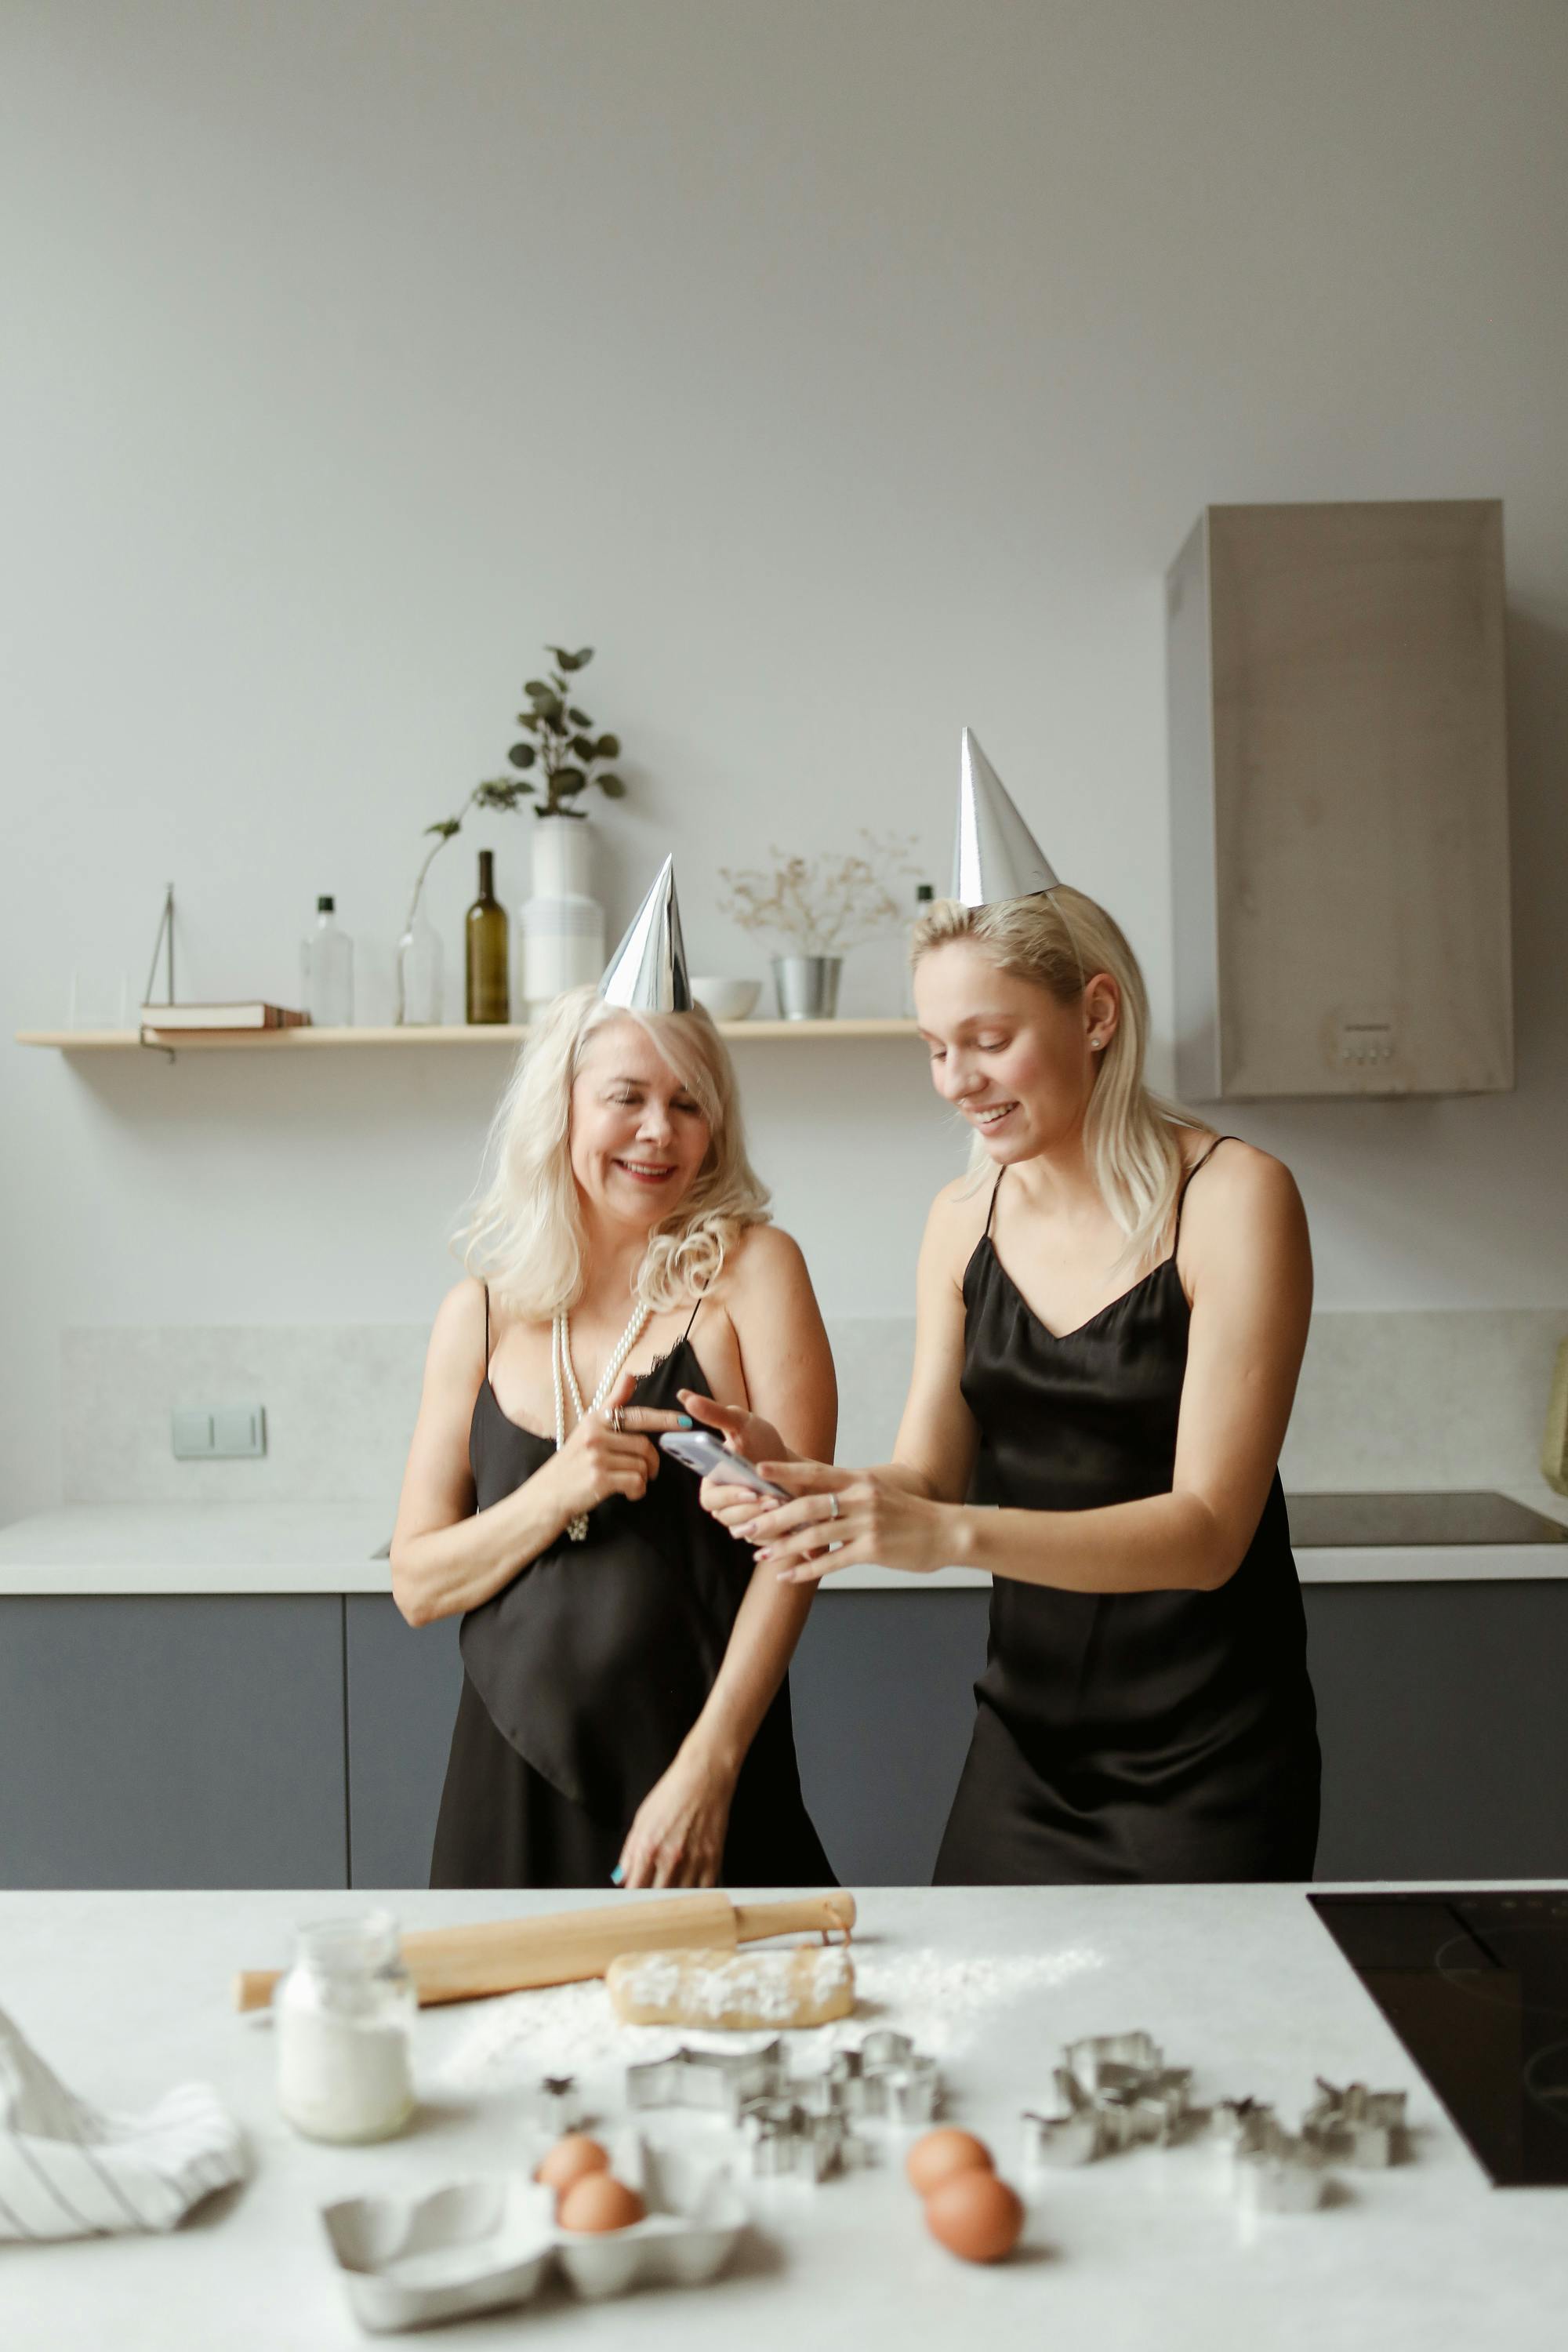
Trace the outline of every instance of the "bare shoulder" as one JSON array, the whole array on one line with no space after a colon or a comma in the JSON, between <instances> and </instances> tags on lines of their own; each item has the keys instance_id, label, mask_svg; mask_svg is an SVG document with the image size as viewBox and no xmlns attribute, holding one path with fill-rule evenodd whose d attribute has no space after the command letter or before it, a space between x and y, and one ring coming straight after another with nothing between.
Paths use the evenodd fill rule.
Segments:
<instances>
[{"instance_id":1,"label":"bare shoulder","mask_svg":"<svg viewBox=\"0 0 1568 2352\"><path fill-rule=\"evenodd\" d=\"M1237 1240L1269 1250L1305 1251L1307 1244L1306 1215L1295 1178L1283 1161L1237 1138L1226 1138L1194 1175L1184 1198L1182 1228L1184 1250L1207 1258L1233 1248ZM1211 1148L1205 1139L1190 1156L1189 1164L1205 1157Z\"/></svg>"},{"instance_id":2,"label":"bare shoulder","mask_svg":"<svg viewBox=\"0 0 1568 2352\"><path fill-rule=\"evenodd\" d=\"M1294 1178L1284 1161L1237 1137L1212 1139L1205 1135L1188 1155L1188 1166L1204 1161L1201 1181L1193 1182L1188 1197L1194 1209L1202 1198L1223 1199L1233 1207L1253 1201L1260 1204L1300 1199Z\"/></svg>"},{"instance_id":3,"label":"bare shoulder","mask_svg":"<svg viewBox=\"0 0 1568 2352\"><path fill-rule=\"evenodd\" d=\"M465 1276L445 1295L434 1319L428 1353L430 1367L457 1371L472 1363L482 1370L485 1357L486 1306L485 1285L475 1276Z\"/></svg>"},{"instance_id":4,"label":"bare shoulder","mask_svg":"<svg viewBox=\"0 0 1568 2352\"><path fill-rule=\"evenodd\" d=\"M977 1185L970 1173L948 1182L935 1196L928 1215L921 1252L922 1267L941 1269L957 1285L988 1223L994 1179L989 1177Z\"/></svg>"},{"instance_id":5,"label":"bare shoulder","mask_svg":"<svg viewBox=\"0 0 1568 2352\"><path fill-rule=\"evenodd\" d=\"M726 1251L721 1285L723 1295L739 1299L805 1283L809 1287L809 1276L804 1254L794 1237L773 1223L758 1223L747 1226Z\"/></svg>"}]
</instances>

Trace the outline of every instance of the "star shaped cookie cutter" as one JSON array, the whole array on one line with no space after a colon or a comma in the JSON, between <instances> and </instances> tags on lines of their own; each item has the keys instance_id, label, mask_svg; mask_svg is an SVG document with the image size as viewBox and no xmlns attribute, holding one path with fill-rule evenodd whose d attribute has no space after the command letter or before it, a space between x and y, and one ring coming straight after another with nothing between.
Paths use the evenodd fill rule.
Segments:
<instances>
[{"instance_id":1,"label":"star shaped cookie cutter","mask_svg":"<svg viewBox=\"0 0 1568 2352\"><path fill-rule=\"evenodd\" d=\"M776 2098L786 2091L788 2071L782 2041L778 2039L753 2052L717 2052L681 2047L661 2059L636 2063L626 2068L627 2102L634 2109L683 2108L719 2113L732 2124L739 2122L744 2106L752 2100Z\"/></svg>"},{"instance_id":2,"label":"star shaped cookie cutter","mask_svg":"<svg viewBox=\"0 0 1568 2352\"><path fill-rule=\"evenodd\" d=\"M1318 2076L1318 2096L1303 2115L1301 2135L1321 2148L1325 2158L1360 2168L1379 2168L1400 2162L1409 2154L1405 2091L1373 2092L1355 2082L1342 2090Z\"/></svg>"}]
</instances>

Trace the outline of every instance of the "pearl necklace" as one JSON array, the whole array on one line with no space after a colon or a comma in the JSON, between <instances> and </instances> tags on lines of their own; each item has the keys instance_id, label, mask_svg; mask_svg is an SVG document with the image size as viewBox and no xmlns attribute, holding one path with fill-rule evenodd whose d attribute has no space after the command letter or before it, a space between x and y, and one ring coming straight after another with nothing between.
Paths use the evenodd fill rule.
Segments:
<instances>
[{"instance_id":1,"label":"pearl necklace","mask_svg":"<svg viewBox=\"0 0 1568 2352\"><path fill-rule=\"evenodd\" d=\"M569 1391L575 1417L579 1423L586 1416L571 1355L569 1314L558 1309L552 1319L552 1344L556 1448L559 1453L565 1441L564 1393ZM610 1355L587 1411L597 1412L613 1388L626 1360L637 1343L650 1317L650 1307L639 1303ZM579 1543L586 1538L588 1513L574 1514L567 1522L566 1532L570 1540Z\"/></svg>"}]
</instances>

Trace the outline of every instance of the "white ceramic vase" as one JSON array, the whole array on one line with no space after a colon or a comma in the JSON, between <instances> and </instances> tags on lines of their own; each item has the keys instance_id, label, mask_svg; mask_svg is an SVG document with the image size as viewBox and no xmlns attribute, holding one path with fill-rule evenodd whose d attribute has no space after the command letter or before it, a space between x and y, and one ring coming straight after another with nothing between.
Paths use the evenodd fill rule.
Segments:
<instances>
[{"instance_id":1,"label":"white ceramic vase","mask_svg":"<svg viewBox=\"0 0 1568 2352\"><path fill-rule=\"evenodd\" d=\"M599 981L605 960L604 911L592 895L595 835L592 819L563 815L536 817L532 828L531 894L518 912L521 940L521 1010L524 1020L534 1019L559 994L584 982Z\"/></svg>"}]
</instances>

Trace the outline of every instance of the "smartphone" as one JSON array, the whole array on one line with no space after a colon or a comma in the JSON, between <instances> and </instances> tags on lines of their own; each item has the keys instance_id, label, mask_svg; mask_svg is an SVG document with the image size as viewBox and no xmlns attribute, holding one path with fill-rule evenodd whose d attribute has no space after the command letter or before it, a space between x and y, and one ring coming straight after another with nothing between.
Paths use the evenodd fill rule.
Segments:
<instances>
[{"instance_id":1,"label":"smartphone","mask_svg":"<svg viewBox=\"0 0 1568 2352\"><path fill-rule=\"evenodd\" d=\"M766 1479L748 1459L731 1451L709 1431L700 1429L689 1433L677 1432L661 1433L658 1441L661 1449L703 1477L712 1475L785 1503L794 1499L785 1489Z\"/></svg>"}]
</instances>

